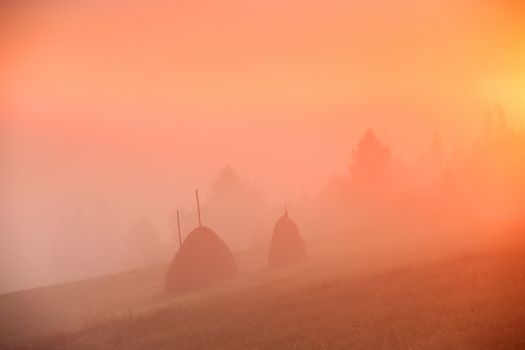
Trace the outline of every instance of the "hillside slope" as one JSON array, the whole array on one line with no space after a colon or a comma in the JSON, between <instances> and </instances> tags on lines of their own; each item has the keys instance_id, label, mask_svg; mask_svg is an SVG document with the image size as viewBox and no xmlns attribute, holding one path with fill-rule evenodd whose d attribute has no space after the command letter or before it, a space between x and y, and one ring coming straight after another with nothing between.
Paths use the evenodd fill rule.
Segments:
<instances>
[{"instance_id":1,"label":"hillside slope","mask_svg":"<svg viewBox=\"0 0 525 350\"><path fill-rule=\"evenodd\" d=\"M334 253L333 244L317 242L314 246L310 241L311 258L306 262L290 268L274 271L264 269L264 250L239 253L236 257L244 271L239 277L207 289L173 298L161 295L165 266L69 284L10 294L0 297L2 313L2 341L7 345L36 349L190 349L214 348L225 349L309 348L398 349L494 349L525 348L525 303L525 250L519 247L482 253L456 253L448 257L430 257L422 251L420 257L404 244L405 251L393 250L392 242L386 242L372 250L353 242L352 254Z\"/></svg>"}]
</instances>

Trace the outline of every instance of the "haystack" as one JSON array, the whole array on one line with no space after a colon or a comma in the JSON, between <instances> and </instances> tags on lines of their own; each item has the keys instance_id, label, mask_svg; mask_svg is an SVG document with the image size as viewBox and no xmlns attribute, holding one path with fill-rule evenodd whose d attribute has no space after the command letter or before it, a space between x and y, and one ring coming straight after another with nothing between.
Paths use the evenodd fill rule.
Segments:
<instances>
[{"instance_id":1,"label":"haystack","mask_svg":"<svg viewBox=\"0 0 525 350\"><path fill-rule=\"evenodd\" d=\"M189 233L176 254L169 268L166 278L165 291L169 293L178 293L188 291L209 285L218 280L234 276L237 272L237 266L232 253L225 243L209 228L200 224L200 209L199 207L199 226Z\"/></svg>"},{"instance_id":2,"label":"haystack","mask_svg":"<svg viewBox=\"0 0 525 350\"><path fill-rule=\"evenodd\" d=\"M184 241L182 246L176 254L169 268L166 280L166 292L182 292L187 291L208 285L217 280L233 276L237 271L236 263L231 252L224 242L210 229L204 226L200 226L193 230Z\"/></svg>"},{"instance_id":3,"label":"haystack","mask_svg":"<svg viewBox=\"0 0 525 350\"><path fill-rule=\"evenodd\" d=\"M304 242L294 221L289 218L287 210L285 208L285 213L280 217L275 226L269 249L269 263L270 267L279 267L297 262L306 258L306 251Z\"/></svg>"}]
</instances>

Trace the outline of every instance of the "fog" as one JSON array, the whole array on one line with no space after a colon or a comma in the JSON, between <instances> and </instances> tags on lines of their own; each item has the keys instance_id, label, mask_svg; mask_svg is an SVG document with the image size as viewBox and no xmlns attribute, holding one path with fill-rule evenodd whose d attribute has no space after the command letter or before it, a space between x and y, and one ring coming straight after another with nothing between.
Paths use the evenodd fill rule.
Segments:
<instances>
[{"instance_id":1,"label":"fog","mask_svg":"<svg viewBox=\"0 0 525 350\"><path fill-rule=\"evenodd\" d=\"M7 52L1 67L1 170L0 293L169 262L178 247L173 215L180 209L183 236L196 226L195 189L200 189L203 222L217 232L235 252L268 245L274 223L286 205L307 238L336 234L359 235L375 227L417 228L452 236L481 230L497 234L524 225L525 151L523 82L514 74L522 68L515 59L524 53L518 43L524 31L510 4L477 10L486 16L476 21L468 4L406 1L396 5L386 0L379 11L368 5L349 5L336 1L319 10L311 2L261 5L229 3L223 7L205 1L200 8L188 4L170 5L161 1L124 6L118 2L50 2L46 5L6 5L5 38L0 47ZM453 14L448 26L434 14L437 10ZM401 26L389 16L390 11L408 16ZM465 246L476 241L476 235L464 235ZM417 241L422 238L403 235L402 239ZM370 23L358 19L363 16L374 19ZM486 39L466 40L469 35ZM299 8L296 18L287 20ZM314 19L317 30L308 25Z\"/></svg>"},{"instance_id":2,"label":"fog","mask_svg":"<svg viewBox=\"0 0 525 350\"><path fill-rule=\"evenodd\" d=\"M263 138L269 144L250 149L254 140L218 140L211 135L221 131L201 126L194 133L201 136L184 146L159 129L157 138L140 129L133 137L115 130L113 135L138 145L119 149L100 133L95 137L92 130L78 130L76 135L61 139L62 130L24 137L10 128L4 174L3 221L3 291L88 277L168 261L177 248L174 214L180 208L183 236L196 226L194 188L201 190L204 223L214 228L235 251L268 244L275 219L287 205L308 236L346 232L350 235L378 226L405 226L427 221L428 229L451 222L451 233L495 226L494 230L519 224L523 217L524 171L524 133L510 125L486 125L487 131L480 125L478 138L460 147L447 144L437 131L428 130L426 142L419 147L419 156L411 157L392 146L395 133L388 133L389 144L371 129L363 131L359 138L348 138L346 145L332 151L320 141L311 141L305 131L274 129L276 137L270 134ZM241 131L259 139L259 133L246 127ZM173 122L173 134L181 132ZM239 148L228 152L221 148ZM149 145L140 137L148 137Z\"/></svg>"}]
</instances>

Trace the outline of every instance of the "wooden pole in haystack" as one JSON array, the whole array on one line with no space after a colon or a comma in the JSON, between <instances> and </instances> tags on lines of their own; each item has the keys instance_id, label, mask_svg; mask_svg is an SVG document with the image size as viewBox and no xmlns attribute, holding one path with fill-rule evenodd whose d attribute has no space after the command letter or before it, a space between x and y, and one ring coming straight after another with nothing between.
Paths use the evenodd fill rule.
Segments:
<instances>
[{"instance_id":1,"label":"wooden pole in haystack","mask_svg":"<svg viewBox=\"0 0 525 350\"><path fill-rule=\"evenodd\" d=\"M177 221L178 233L179 243L179 247L183 246L182 245L181 233L180 222L179 214L179 210L178 208L176 213L177 217Z\"/></svg>"},{"instance_id":2,"label":"wooden pole in haystack","mask_svg":"<svg viewBox=\"0 0 525 350\"><path fill-rule=\"evenodd\" d=\"M201 219L200 205L199 200L198 193L198 189L196 189L196 197L197 203L198 215L199 227L201 227L202 226Z\"/></svg>"}]
</instances>

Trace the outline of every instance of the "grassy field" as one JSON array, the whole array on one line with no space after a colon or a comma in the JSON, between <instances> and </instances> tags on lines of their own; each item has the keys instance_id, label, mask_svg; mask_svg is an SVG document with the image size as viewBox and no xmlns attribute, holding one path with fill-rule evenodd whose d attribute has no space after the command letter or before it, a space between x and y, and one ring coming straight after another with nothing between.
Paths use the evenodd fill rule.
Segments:
<instances>
[{"instance_id":1,"label":"grassy field","mask_svg":"<svg viewBox=\"0 0 525 350\"><path fill-rule=\"evenodd\" d=\"M236 256L242 271L240 276L209 288L175 297L161 295L166 266L127 272L95 279L13 293L0 296L0 348L60 349L277 349L304 348L386 349L525 349L525 250L521 244L489 249L484 245L467 251L460 245L448 250L432 249L440 244L451 248L451 241L422 240L409 244L398 237L370 246L367 240L350 240L335 236L330 239L310 240L308 245L311 258L307 262L277 271L266 270L264 250L239 252Z\"/></svg>"}]
</instances>

